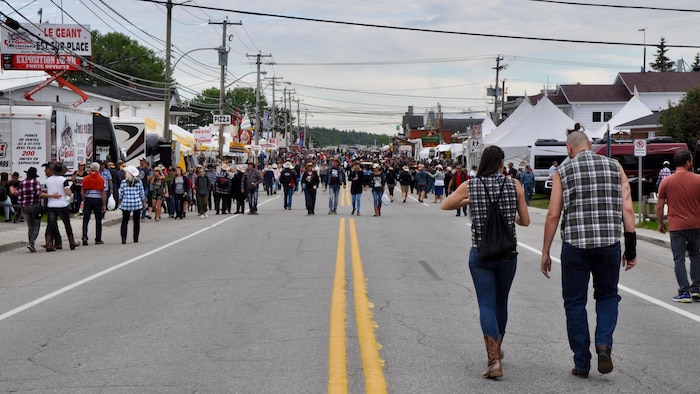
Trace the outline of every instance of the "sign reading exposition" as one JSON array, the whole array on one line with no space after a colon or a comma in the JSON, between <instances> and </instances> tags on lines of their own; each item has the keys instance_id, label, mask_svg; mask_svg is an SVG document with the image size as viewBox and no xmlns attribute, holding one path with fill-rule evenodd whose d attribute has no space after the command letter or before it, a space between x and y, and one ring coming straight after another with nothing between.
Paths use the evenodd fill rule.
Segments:
<instances>
[{"instance_id":1,"label":"sign reading exposition","mask_svg":"<svg viewBox=\"0 0 700 394\"><path fill-rule=\"evenodd\" d=\"M84 59L90 60L91 54L91 34L88 26L81 25L45 24L38 25L30 24L21 24L19 29L15 30L3 24L0 30L0 52L2 56L2 69L9 70L56 71L76 71L89 65L84 63Z\"/></svg>"}]
</instances>

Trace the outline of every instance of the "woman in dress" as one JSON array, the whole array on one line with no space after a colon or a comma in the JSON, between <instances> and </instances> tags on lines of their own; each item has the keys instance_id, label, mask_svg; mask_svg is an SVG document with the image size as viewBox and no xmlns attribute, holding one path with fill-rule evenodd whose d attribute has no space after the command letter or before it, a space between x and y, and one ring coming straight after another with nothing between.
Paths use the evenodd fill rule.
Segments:
<instances>
[{"instance_id":1,"label":"woman in dress","mask_svg":"<svg viewBox=\"0 0 700 394\"><path fill-rule=\"evenodd\" d=\"M118 192L118 207L122 212L122 219L120 232L122 244L126 244L128 225L131 216L133 216L133 240L136 244L139 238L140 228L140 220L141 210L147 207L147 198L142 183L138 178L139 174L139 170L132 166L127 166L124 171L124 178L121 182ZM161 211L157 211L156 221Z\"/></svg>"},{"instance_id":2,"label":"woman in dress","mask_svg":"<svg viewBox=\"0 0 700 394\"><path fill-rule=\"evenodd\" d=\"M169 198L169 193L166 181L166 177L163 173L162 167L158 166L154 171L154 175L151 181L151 193L152 205L155 216L155 221L159 221L161 217L162 205L163 199Z\"/></svg>"},{"instance_id":3,"label":"woman in dress","mask_svg":"<svg viewBox=\"0 0 700 394\"><path fill-rule=\"evenodd\" d=\"M504 151L497 146L493 145L486 148L483 152L476 176L463 183L441 203L441 210L454 210L468 205L472 220L471 231L472 235L471 248L469 255L469 268L473 280L479 307L481 328L485 343L488 359L487 368L481 375L485 378L494 378L503 376L501 362L503 355L501 347L508 316L508 296L516 272L517 254L515 250L504 257L496 260L487 260L480 257L478 250L486 220L490 201L496 201L511 230L515 236L515 224L528 227L530 220L523 189L518 180L505 177L502 172L504 161Z\"/></svg>"}]
</instances>

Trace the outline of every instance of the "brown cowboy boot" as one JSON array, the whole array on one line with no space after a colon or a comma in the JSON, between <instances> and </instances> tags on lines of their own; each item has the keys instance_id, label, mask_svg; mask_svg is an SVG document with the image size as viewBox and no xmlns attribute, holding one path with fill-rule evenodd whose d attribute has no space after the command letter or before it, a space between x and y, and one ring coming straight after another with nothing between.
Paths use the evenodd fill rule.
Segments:
<instances>
[{"instance_id":1,"label":"brown cowboy boot","mask_svg":"<svg viewBox=\"0 0 700 394\"><path fill-rule=\"evenodd\" d=\"M75 242L73 234L69 234L68 236L70 248L70 250L74 250L75 248L79 246L79 244Z\"/></svg>"},{"instance_id":2,"label":"brown cowboy boot","mask_svg":"<svg viewBox=\"0 0 700 394\"><path fill-rule=\"evenodd\" d=\"M56 249L53 244L53 239L52 235L46 235L45 237L46 245L45 247L47 252L52 252L56 251Z\"/></svg>"},{"instance_id":3,"label":"brown cowboy boot","mask_svg":"<svg viewBox=\"0 0 700 394\"><path fill-rule=\"evenodd\" d=\"M488 358L488 362L487 369L482 373L482 377L487 378L494 378L503 376L500 358L499 357L499 346L497 340L490 336L485 335L484 338Z\"/></svg>"},{"instance_id":4,"label":"brown cowboy boot","mask_svg":"<svg viewBox=\"0 0 700 394\"><path fill-rule=\"evenodd\" d=\"M499 358L502 360L504 357L504 352L502 349L502 343L504 335L505 334L499 334L497 340L499 351Z\"/></svg>"}]
</instances>

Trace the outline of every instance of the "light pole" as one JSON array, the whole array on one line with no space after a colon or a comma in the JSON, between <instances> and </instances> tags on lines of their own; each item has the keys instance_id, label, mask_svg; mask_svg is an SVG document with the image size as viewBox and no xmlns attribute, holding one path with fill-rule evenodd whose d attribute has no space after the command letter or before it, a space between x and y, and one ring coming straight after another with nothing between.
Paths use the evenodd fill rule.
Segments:
<instances>
[{"instance_id":1,"label":"light pole","mask_svg":"<svg viewBox=\"0 0 700 394\"><path fill-rule=\"evenodd\" d=\"M220 51L225 49L221 47L215 47L213 48L197 48L186 52L178 58L172 66L170 66L170 50L166 50L166 74L164 110L164 122L163 137L166 142L170 142L172 137L170 130L170 107L172 83L172 75L178 63L187 55L195 51L208 50L215 50Z\"/></svg>"},{"instance_id":2,"label":"light pole","mask_svg":"<svg viewBox=\"0 0 700 394\"><path fill-rule=\"evenodd\" d=\"M646 38L645 40L646 32L646 28L642 28L637 30L643 32L643 58L642 73L644 73L646 69Z\"/></svg>"}]
</instances>

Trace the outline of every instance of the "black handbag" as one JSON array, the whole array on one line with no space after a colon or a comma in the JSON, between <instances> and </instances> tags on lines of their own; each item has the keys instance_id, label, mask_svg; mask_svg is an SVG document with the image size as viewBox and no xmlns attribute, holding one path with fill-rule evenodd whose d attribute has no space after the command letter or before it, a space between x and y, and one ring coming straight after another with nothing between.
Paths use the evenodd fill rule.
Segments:
<instances>
[{"instance_id":1,"label":"black handbag","mask_svg":"<svg viewBox=\"0 0 700 394\"><path fill-rule=\"evenodd\" d=\"M508 180L504 178L500 188L500 192L496 200L492 201L485 182L480 178L485 190L488 202L487 218L481 235L481 241L478 247L479 256L483 259L490 260L497 260L505 257L515 251L517 244L513 232L508 224L499 207L498 203L502 195L505 183Z\"/></svg>"}]
</instances>

